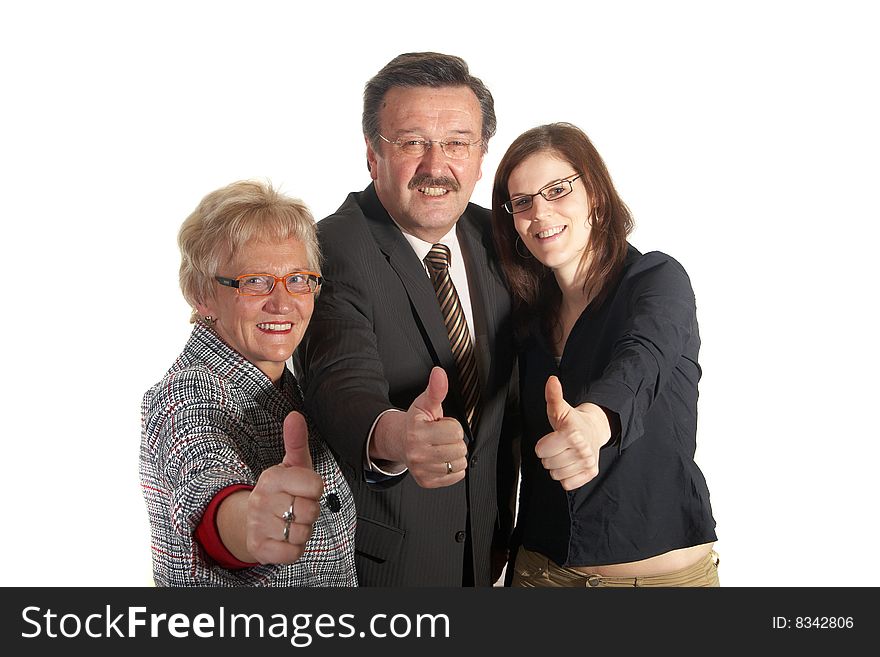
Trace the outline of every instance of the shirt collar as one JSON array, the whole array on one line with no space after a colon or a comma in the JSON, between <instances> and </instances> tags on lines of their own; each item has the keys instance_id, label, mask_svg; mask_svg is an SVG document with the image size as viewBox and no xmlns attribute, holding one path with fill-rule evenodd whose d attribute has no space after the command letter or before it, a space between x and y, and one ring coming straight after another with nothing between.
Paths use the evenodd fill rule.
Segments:
<instances>
[{"instance_id":1,"label":"shirt collar","mask_svg":"<svg viewBox=\"0 0 880 657\"><path fill-rule=\"evenodd\" d=\"M413 249L420 260L423 261L428 254L434 243L427 242L409 233L405 230L391 217L392 220L401 231L404 237ZM450 231L441 238L436 243L443 244L449 248L454 260L460 252L457 236L457 221Z\"/></svg>"}]
</instances>

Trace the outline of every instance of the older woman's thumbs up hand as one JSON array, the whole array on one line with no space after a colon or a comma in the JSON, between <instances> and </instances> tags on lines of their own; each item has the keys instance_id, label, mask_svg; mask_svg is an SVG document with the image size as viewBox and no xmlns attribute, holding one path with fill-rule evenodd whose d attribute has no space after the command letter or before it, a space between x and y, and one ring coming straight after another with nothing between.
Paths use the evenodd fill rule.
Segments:
<instances>
[{"instance_id":1,"label":"older woman's thumbs up hand","mask_svg":"<svg viewBox=\"0 0 880 657\"><path fill-rule=\"evenodd\" d=\"M312 532L313 525L320 513L320 500L323 490L322 478L314 472L308 442L308 431L304 417L299 412L291 412L284 421L284 434L285 456L280 464L264 470L248 498L246 525L247 532L246 546L251 562L270 563L293 563L301 557Z\"/></svg>"}]
</instances>

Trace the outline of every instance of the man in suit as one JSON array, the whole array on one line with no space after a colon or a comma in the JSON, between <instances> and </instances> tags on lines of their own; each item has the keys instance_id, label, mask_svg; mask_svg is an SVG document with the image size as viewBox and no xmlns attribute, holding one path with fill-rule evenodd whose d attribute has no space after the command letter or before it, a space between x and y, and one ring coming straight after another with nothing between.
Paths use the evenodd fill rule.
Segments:
<instances>
[{"instance_id":1,"label":"man in suit","mask_svg":"<svg viewBox=\"0 0 880 657\"><path fill-rule=\"evenodd\" d=\"M408 53L395 58L367 83L364 94L363 129L372 183L362 192L350 194L336 213L318 222L325 282L298 359L305 382L306 410L342 465L355 497L357 511L356 562L361 586L489 586L496 580L506 559L516 477L512 443L519 430L514 411L513 351L509 300L494 253L488 211L469 202L496 122L492 94L460 58L434 53Z\"/></svg>"}]
</instances>

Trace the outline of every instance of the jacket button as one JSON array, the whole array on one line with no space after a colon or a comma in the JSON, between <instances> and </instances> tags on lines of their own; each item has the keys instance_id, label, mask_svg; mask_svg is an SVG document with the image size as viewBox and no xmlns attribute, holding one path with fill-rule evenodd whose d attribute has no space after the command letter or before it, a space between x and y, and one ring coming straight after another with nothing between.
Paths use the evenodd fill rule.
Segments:
<instances>
[{"instance_id":1,"label":"jacket button","mask_svg":"<svg viewBox=\"0 0 880 657\"><path fill-rule=\"evenodd\" d=\"M331 512L336 513L341 509L341 503L336 493L329 493L326 500L327 506Z\"/></svg>"},{"instance_id":2,"label":"jacket button","mask_svg":"<svg viewBox=\"0 0 880 657\"><path fill-rule=\"evenodd\" d=\"M478 460L477 459L475 456L471 458L470 463L470 467L472 467L476 466Z\"/></svg>"},{"instance_id":3,"label":"jacket button","mask_svg":"<svg viewBox=\"0 0 880 657\"><path fill-rule=\"evenodd\" d=\"M455 540L456 542L461 543L465 541L466 535L465 531L458 531L455 535Z\"/></svg>"}]
</instances>

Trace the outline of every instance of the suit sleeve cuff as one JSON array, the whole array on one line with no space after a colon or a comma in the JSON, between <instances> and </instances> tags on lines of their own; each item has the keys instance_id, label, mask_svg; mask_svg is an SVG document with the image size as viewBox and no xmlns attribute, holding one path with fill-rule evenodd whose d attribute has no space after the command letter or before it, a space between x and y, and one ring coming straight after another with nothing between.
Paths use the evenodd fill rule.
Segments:
<instances>
[{"instance_id":1,"label":"suit sleeve cuff","mask_svg":"<svg viewBox=\"0 0 880 657\"><path fill-rule=\"evenodd\" d=\"M365 444L364 461L364 468L367 481L371 483L377 483L386 479L399 476L407 472L406 466L395 472L391 472L381 467L371 460L369 455L371 443L376 427L380 418L387 413L396 412L404 412L393 408L384 411L377 416L371 427Z\"/></svg>"}]
</instances>

